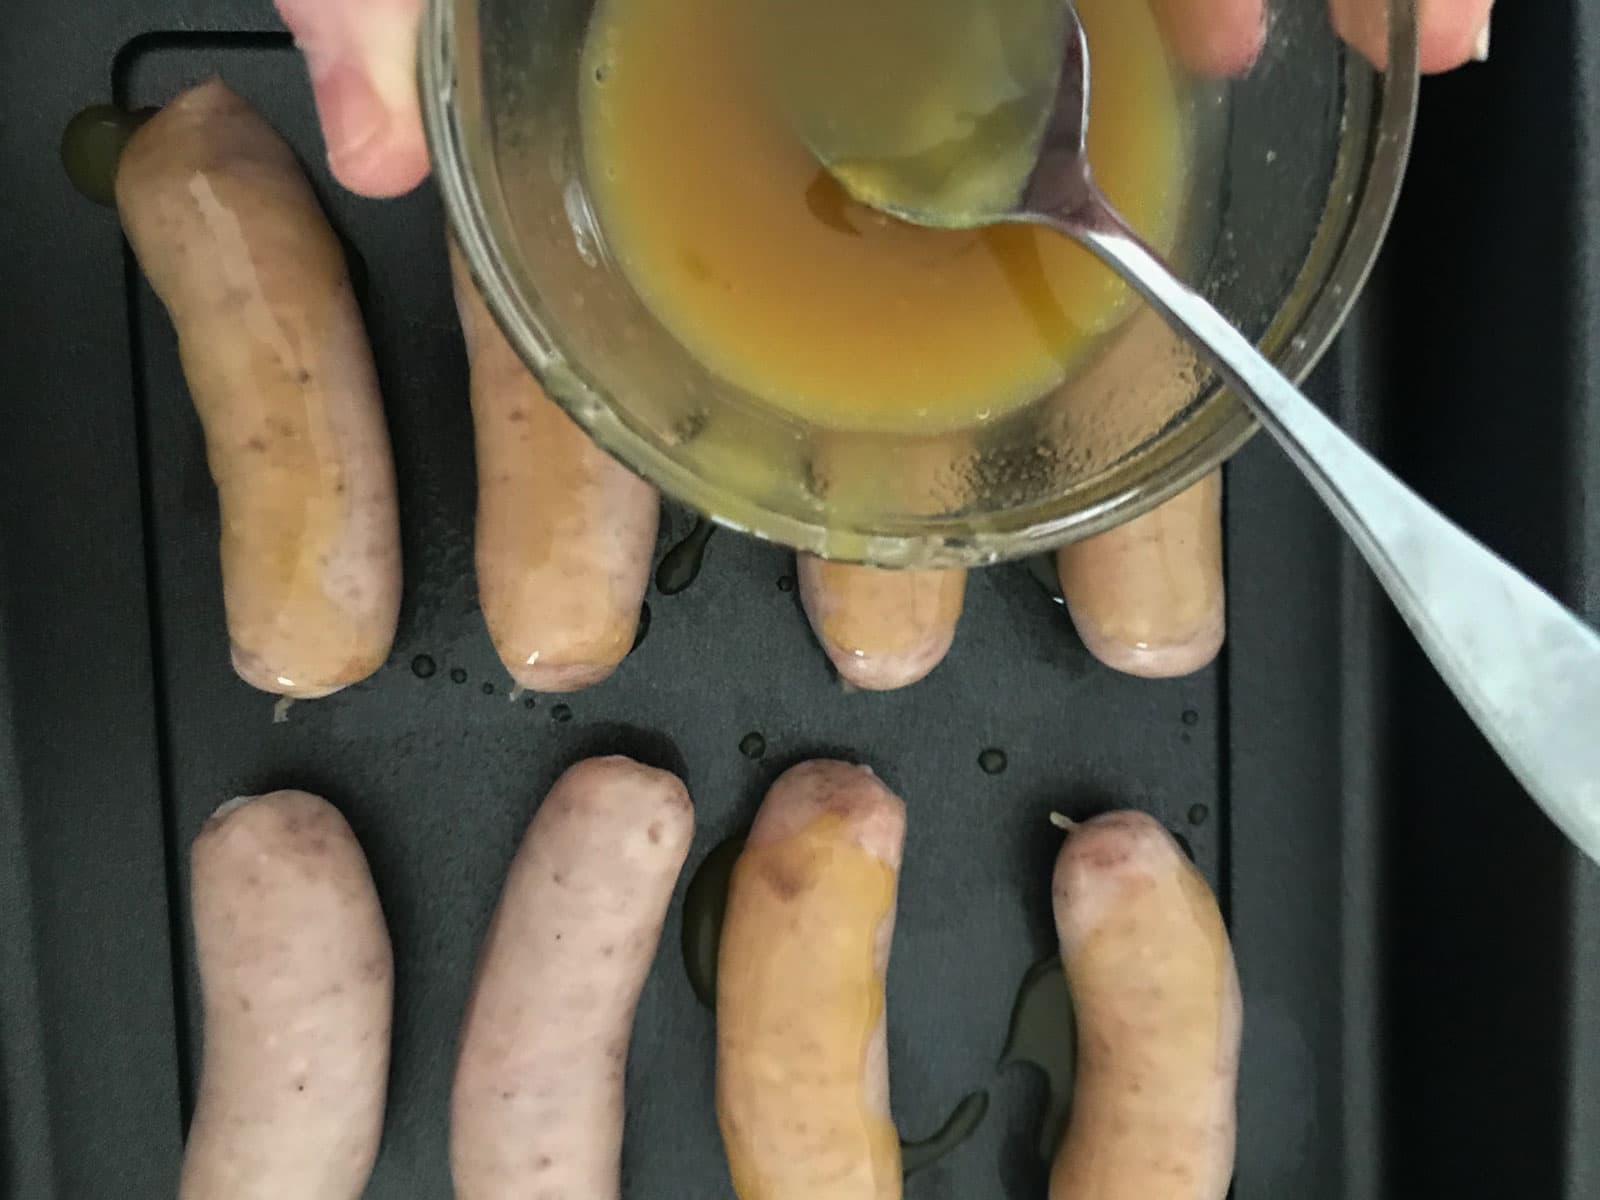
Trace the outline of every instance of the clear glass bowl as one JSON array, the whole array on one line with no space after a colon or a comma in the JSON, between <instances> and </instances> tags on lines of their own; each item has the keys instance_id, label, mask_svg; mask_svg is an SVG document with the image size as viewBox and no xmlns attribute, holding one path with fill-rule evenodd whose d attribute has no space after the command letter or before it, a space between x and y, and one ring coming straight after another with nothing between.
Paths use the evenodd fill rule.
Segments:
<instances>
[{"instance_id":1,"label":"clear glass bowl","mask_svg":"<svg viewBox=\"0 0 1600 1200\"><path fill-rule=\"evenodd\" d=\"M1257 428L1248 413L1148 311L1141 311L1069 382L1000 419L936 437L846 433L815 427L761 402L705 370L656 320L609 257L590 201L578 118L580 57L595 0L429 0L421 41L422 95L435 169L456 236L498 322L547 390L605 449L673 497L731 527L827 557L893 567L976 566L1039 552L1126 521L1195 482L1237 450ZM1180 270L1295 378L1304 378L1335 336L1375 259L1401 183L1416 110L1416 0L1389 0L1391 71L1381 75L1341 44L1330 25L1326 0L1272 0L1267 50L1248 78L1192 88L1197 170L1182 234Z\"/></svg>"}]
</instances>

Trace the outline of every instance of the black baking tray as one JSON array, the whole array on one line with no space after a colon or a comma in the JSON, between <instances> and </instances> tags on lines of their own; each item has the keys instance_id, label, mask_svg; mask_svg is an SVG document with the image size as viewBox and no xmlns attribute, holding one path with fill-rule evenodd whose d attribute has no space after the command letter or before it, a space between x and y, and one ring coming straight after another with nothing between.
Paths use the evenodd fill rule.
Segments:
<instances>
[{"instance_id":1,"label":"black baking tray","mask_svg":"<svg viewBox=\"0 0 1600 1200\"><path fill-rule=\"evenodd\" d=\"M964 1093L988 1086L994 1105L975 1139L907 1185L910 1200L1043 1200L1043 1169L1033 1150L1044 1087L1025 1067L994 1073L1017 983L1050 946L1046 813L1133 803L1182 833L1229 912L1247 1000L1237 1198L1600 1196L1600 881L1531 806L1449 698L1308 491L1268 445L1253 445L1229 469L1230 643L1215 670L1161 685L1115 677L1089 660L1051 596L1019 565L976 575L956 651L930 681L898 696L845 695L805 629L782 550L722 533L690 590L651 597L651 633L611 683L564 701L511 702L475 605L471 545L474 492L466 381L433 190L387 205L344 196L326 178L303 73L266 0L10 0L0 42L0 440L0 1192L16 1200L156 1197L173 1193L200 1038L186 901L186 846L209 811L231 795L285 785L320 791L344 809L367 849L396 943L397 1003L388 1129L368 1196L389 1200L447 1197L446 1116L455 1037L476 950L508 860L537 800L562 767L584 754L621 749L686 773L701 825L689 867L745 822L781 767L815 753L847 752L873 763L909 800L910 830L890 991L894 1109L907 1136L929 1133ZM273 706L230 672L217 575L215 503L167 321L128 258L113 216L72 192L55 153L67 118L91 102L154 103L215 70L262 108L299 148L349 249L382 376L401 477L408 592L395 656L373 681L273 722ZM1390 250L1350 329L1314 379L1311 390L1434 499L1593 620L1600 617L1600 157L1600 11L1581 0L1543 0L1496 13L1494 62L1427 86L1415 168ZM637 1020L624 1171L629 1198L730 1195L712 1111L712 1026L683 976L676 905ZM688 533L689 517L671 509L661 548ZM989 748L1006 751L1003 775L978 769ZM739 751L751 731L768 744L759 761Z\"/></svg>"}]
</instances>

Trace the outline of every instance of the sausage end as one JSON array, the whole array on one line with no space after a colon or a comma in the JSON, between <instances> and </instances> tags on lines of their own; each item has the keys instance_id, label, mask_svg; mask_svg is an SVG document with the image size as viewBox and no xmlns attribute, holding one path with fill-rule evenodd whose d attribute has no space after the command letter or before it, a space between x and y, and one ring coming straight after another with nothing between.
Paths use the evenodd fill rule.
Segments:
<instances>
[{"instance_id":1,"label":"sausage end","mask_svg":"<svg viewBox=\"0 0 1600 1200\"><path fill-rule=\"evenodd\" d=\"M854 842L885 864L898 869L901 859L906 826L905 804L869 768L832 760L817 760L798 765L783 774L772 787L752 829L748 843L755 846L784 840L803 830L821 815L831 813L845 818Z\"/></svg>"}]
</instances>

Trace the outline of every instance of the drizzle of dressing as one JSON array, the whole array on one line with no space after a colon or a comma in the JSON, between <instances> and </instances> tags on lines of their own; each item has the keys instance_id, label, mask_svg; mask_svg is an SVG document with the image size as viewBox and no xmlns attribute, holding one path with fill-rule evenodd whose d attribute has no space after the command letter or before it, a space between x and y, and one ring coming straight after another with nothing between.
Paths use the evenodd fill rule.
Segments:
<instances>
[{"instance_id":1,"label":"drizzle of dressing","mask_svg":"<svg viewBox=\"0 0 1600 1200\"><path fill-rule=\"evenodd\" d=\"M718 987L719 1113L735 1191L744 1198L795 1195L802 1180L835 1180L837 1195L883 1195L901 1172L900 1142L890 1116L870 1105L862 1090L872 1045L884 1021L885 998L876 963L879 932L895 901L895 872L852 840L841 815L827 812L787 839L746 848L732 871L729 906L722 936Z\"/></svg>"}]
</instances>

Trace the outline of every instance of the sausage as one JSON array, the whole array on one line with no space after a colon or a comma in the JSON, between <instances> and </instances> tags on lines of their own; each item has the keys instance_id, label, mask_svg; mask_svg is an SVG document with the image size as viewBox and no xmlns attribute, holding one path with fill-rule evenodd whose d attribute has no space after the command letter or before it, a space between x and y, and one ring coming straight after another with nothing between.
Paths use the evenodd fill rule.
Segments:
<instances>
[{"instance_id":1,"label":"sausage","mask_svg":"<svg viewBox=\"0 0 1600 1200\"><path fill-rule=\"evenodd\" d=\"M891 570L827 561L802 553L797 571L803 608L819 642L844 683L870 691L894 690L922 681L944 660L953 643L965 603L967 575L963 570ZM827 435L820 438L809 469L819 492L830 505L846 513L859 509L880 510L887 504L906 513L939 513L958 508L969 498L971 442L966 434L953 434L890 443L865 435L851 439ZM891 454L895 469L886 476L883 464Z\"/></svg>"},{"instance_id":2,"label":"sausage","mask_svg":"<svg viewBox=\"0 0 1600 1200\"><path fill-rule=\"evenodd\" d=\"M1450 0L1446 2L1423 2L1420 6L1419 69L1427 74L1450 70L1472 59L1487 59L1489 49L1489 33L1494 0ZM1380 69L1387 67L1389 49L1387 16L1390 6L1383 0L1329 0L1334 30Z\"/></svg>"},{"instance_id":3,"label":"sausage","mask_svg":"<svg viewBox=\"0 0 1600 1200\"><path fill-rule=\"evenodd\" d=\"M541 692L570 692L601 683L632 650L648 582L660 511L658 493L603 452L542 390L512 349L484 305L458 252L451 246L455 291L471 367L471 399L476 429L479 494L476 553L481 607L500 658L518 686Z\"/></svg>"},{"instance_id":4,"label":"sausage","mask_svg":"<svg viewBox=\"0 0 1600 1200\"><path fill-rule=\"evenodd\" d=\"M876 692L911 686L926 677L947 657L964 607L967 573L961 570L890 570L830 562L802 554L797 562L801 599L814 633L842 680L856 687Z\"/></svg>"},{"instance_id":5,"label":"sausage","mask_svg":"<svg viewBox=\"0 0 1600 1200\"><path fill-rule=\"evenodd\" d=\"M1119 812L1096 818L1071 832L1056 864L1053 883L1055 918L1078 1027L1078 1052L1071 1121L1051 1173L1050 1200L1225 1200L1235 1152L1235 1101L1242 1019L1240 990L1226 929L1212 893L1176 843L1156 821L1140 813Z\"/></svg>"},{"instance_id":6,"label":"sausage","mask_svg":"<svg viewBox=\"0 0 1600 1200\"><path fill-rule=\"evenodd\" d=\"M217 80L182 94L133 136L120 161L115 189L122 223L143 270L177 326L184 373L205 433L208 461L219 492L224 592L234 667L245 681L262 690L299 699L323 697L370 676L385 662L394 639L401 594L399 533L393 464L373 361L339 241L329 226L291 149L249 105Z\"/></svg>"},{"instance_id":7,"label":"sausage","mask_svg":"<svg viewBox=\"0 0 1600 1200\"><path fill-rule=\"evenodd\" d=\"M179 1200L353 1200L363 1194L379 1147L390 1052L392 957L388 933L364 855L342 816L327 802L302 792L286 791L226 804L205 826L192 847L192 907L204 1018L204 1063L181 1175Z\"/></svg>"},{"instance_id":8,"label":"sausage","mask_svg":"<svg viewBox=\"0 0 1600 1200\"><path fill-rule=\"evenodd\" d=\"M717 985L717 1110L734 1186L740 1200L899 1200L902 1187L900 1145L890 1113L884 988L894 924L896 888L905 830L905 806L866 768L819 760L796 767L781 777L768 794L733 873L719 954Z\"/></svg>"},{"instance_id":9,"label":"sausage","mask_svg":"<svg viewBox=\"0 0 1600 1200\"><path fill-rule=\"evenodd\" d=\"M1267 29L1266 9L1263 0L1152 0L1151 9L1161 30L1165 47L1177 61L1200 75L1224 77L1244 74L1254 64L1264 46Z\"/></svg>"},{"instance_id":10,"label":"sausage","mask_svg":"<svg viewBox=\"0 0 1600 1200\"><path fill-rule=\"evenodd\" d=\"M482 952L464 1023L452 1101L450 1152L456 1195L462 1200L545 1197L555 1200L617 1200L620 1194L620 1155L624 1116L624 1072L635 1009L652 963L669 903L692 839L694 822L689 796L677 777L619 757L582 762L563 775L540 807L513 862Z\"/></svg>"},{"instance_id":11,"label":"sausage","mask_svg":"<svg viewBox=\"0 0 1600 1200\"><path fill-rule=\"evenodd\" d=\"M1120 672L1150 678L1173 678L1198 672L1214 660L1225 638L1226 606L1223 574L1220 473L1216 473L1154 510L1115 529L1065 547L1058 553L1058 572L1067 607L1084 644L1097 659Z\"/></svg>"}]
</instances>

